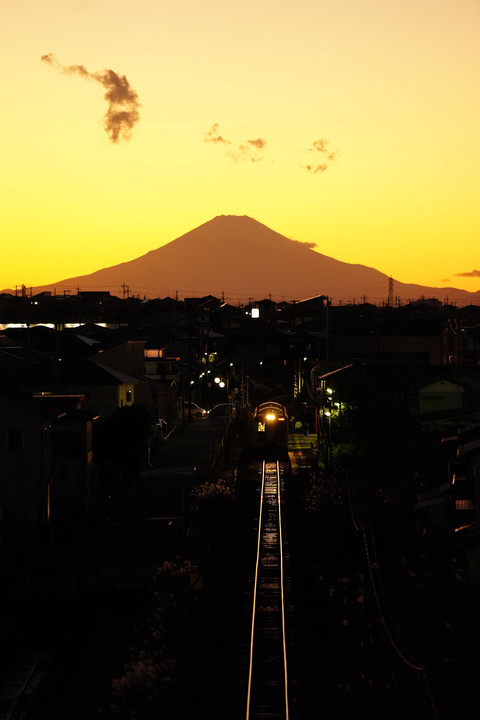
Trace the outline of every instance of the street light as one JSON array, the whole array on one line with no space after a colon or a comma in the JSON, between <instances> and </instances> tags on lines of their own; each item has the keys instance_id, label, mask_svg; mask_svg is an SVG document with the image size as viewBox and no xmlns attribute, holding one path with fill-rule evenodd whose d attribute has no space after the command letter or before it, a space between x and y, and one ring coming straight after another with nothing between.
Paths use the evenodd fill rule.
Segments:
<instances>
[{"instance_id":1,"label":"street light","mask_svg":"<svg viewBox=\"0 0 480 720\"><path fill-rule=\"evenodd\" d=\"M328 463L331 457L332 446L331 435L331 418L332 414L330 410L324 410L324 414L328 419L328 429L326 446L327 454L326 452L327 458L327 463Z\"/></svg>"}]
</instances>

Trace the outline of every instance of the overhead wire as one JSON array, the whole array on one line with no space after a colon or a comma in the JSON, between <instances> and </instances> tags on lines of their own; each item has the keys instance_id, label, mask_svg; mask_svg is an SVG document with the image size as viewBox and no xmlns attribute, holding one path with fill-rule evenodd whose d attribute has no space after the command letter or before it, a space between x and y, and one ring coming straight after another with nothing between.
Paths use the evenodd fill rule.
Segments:
<instances>
[{"instance_id":1,"label":"overhead wire","mask_svg":"<svg viewBox=\"0 0 480 720\"><path fill-rule=\"evenodd\" d=\"M349 508L352 521L355 530L361 533L372 587L381 622L387 637L393 649L402 662L411 668L422 673L422 677L425 683L426 691L430 701L434 718L438 718L438 713L425 666L414 658L413 654L407 649L394 628L394 623L390 612L389 605L383 584L372 527L368 525L368 530L371 539L369 544L366 530L361 520L360 516L352 490L348 470L337 468L345 475ZM399 647L403 644L403 650Z\"/></svg>"}]
</instances>

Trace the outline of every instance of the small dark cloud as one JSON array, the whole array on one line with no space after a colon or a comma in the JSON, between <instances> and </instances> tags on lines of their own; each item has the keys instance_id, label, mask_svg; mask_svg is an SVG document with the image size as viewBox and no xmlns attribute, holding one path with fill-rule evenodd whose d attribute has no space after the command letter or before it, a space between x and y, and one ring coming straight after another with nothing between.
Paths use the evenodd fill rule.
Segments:
<instances>
[{"instance_id":1,"label":"small dark cloud","mask_svg":"<svg viewBox=\"0 0 480 720\"><path fill-rule=\"evenodd\" d=\"M231 143L230 141L224 138L218 134L219 124L215 122L208 131L204 135L204 142L215 143L215 144L220 143L230 145Z\"/></svg>"},{"instance_id":2,"label":"small dark cloud","mask_svg":"<svg viewBox=\"0 0 480 720\"><path fill-rule=\"evenodd\" d=\"M312 150L316 150L319 152L326 152L326 147L328 143L328 141L324 139L320 139L318 140L313 142L313 147L309 149Z\"/></svg>"},{"instance_id":3,"label":"small dark cloud","mask_svg":"<svg viewBox=\"0 0 480 720\"><path fill-rule=\"evenodd\" d=\"M262 149L264 148L266 144L266 140L262 138L258 138L254 140L248 140L247 142L252 146L258 149Z\"/></svg>"},{"instance_id":4,"label":"small dark cloud","mask_svg":"<svg viewBox=\"0 0 480 720\"><path fill-rule=\"evenodd\" d=\"M311 249L315 249L317 247L316 243L307 241L301 241L292 239L292 241L299 245L300 245L305 248Z\"/></svg>"},{"instance_id":5,"label":"small dark cloud","mask_svg":"<svg viewBox=\"0 0 480 720\"><path fill-rule=\"evenodd\" d=\"M91 79L100 83L106 90L104 97L108 104L108 108L104 117L104 128L111 141L116 144L120 139L129 140L131 136L131 131L139 119L139 109L140 105L137 93L131 87L125 75L119 75L109 68L101 72L90 72L82 65L65 66L58 62L52 53L41 56L41 60L64 74L70 75L76 74L86 79Z\"/></svg>"},{"instance_id":6,"label":"small dark cloud","mask_svg":"<svg viewBox=\"0 0 480 720\"><path fill-rule=\"evenodd\" d=\"M224 154L235 162L246 160L253 162L257 162L263 159L262 152L267 144L266 140L262 138L250 139L240 143L236 143L222 136L219 132L219 123L214 123L207 132L203 133L204 142L218 144L222 144L229 147Z\"/></svg>"},{"instance_id":7,"label":"small dark cloud","mask_svg":"<svg viewBox=\"0 0 480 720\"><path fill-rule=\"evenodd\" d=\"M308 165L304 166L306 170L313 173L324 172L328 167L329 166L325 163L316 166Z\"/></svg>"},{"instance_id":8,"label":"small dark cloud","mask_svg":"<svg viewBox=\"0 0 480 720\"><path fill-rule=\"evenodd\" d=\"M480 277L480 270L474 270L470 271L461 273L456 273L455 276L458 277L474 277L472 278Z\"/></svg>"},{"instance_id":9,"label":"small dark cloud","mask_svg":"<svg viewBox=\"0 0 480 720\"><path fill-rule=\"evenodd\" d=\"M229 157L235 161L248 160L246 161L257 162L263 160L263 156L262 152L267 142L261 138L258 139L248 140L235 146L227 153Z\"/></svg>"},{"instance_id":10,"label":"small dark cloud","mask_svg":"<svg viewBox=\"0 0 480 720\"><path fill-rule=\"evenodd\" d=\"M328 147L330 142L330 141L323 138L313 141L311 148L310 146L307 151L309 153L313 153L318 159L322 158L322 162L309 163L303 166L308 172L314 173L323 173L329 166L325 160L332 162L338 155L338 150L332 150Z\"/></svg>"}]
</instances>

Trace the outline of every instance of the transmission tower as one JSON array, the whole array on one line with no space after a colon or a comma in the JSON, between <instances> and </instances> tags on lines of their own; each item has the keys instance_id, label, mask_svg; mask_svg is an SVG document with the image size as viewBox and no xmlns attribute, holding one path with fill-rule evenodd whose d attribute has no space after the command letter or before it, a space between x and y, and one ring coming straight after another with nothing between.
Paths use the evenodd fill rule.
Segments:
<instances>
[{"instance_id":1,"label":"transmission tower","mask_svg":"<svg viewBox=\"0 0 480 720\"><path fill-rule=\"evenodd\" d=\"M394 303L394 282L392 276L390 276L388 283L388 305L393 307Z\"/></svg>"}]
</instances>

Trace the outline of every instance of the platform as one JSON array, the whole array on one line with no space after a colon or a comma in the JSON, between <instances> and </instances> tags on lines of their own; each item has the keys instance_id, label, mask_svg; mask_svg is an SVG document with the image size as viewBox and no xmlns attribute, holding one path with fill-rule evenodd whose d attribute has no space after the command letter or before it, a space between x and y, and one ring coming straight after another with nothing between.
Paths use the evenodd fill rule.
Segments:
<instances>
[{"instance_id":1,"label":"platform","mask_svg":"<svg viewBox=\"0 0 480 720\"><path fill-rule=\"evenodd\" d=\"M297 474L302 470L307 470L315 465L318 449L317 434L312 434L306 435L302 433L288 434L288 453L291 464L292 474Z\"/></svg>"}]
</instances>

